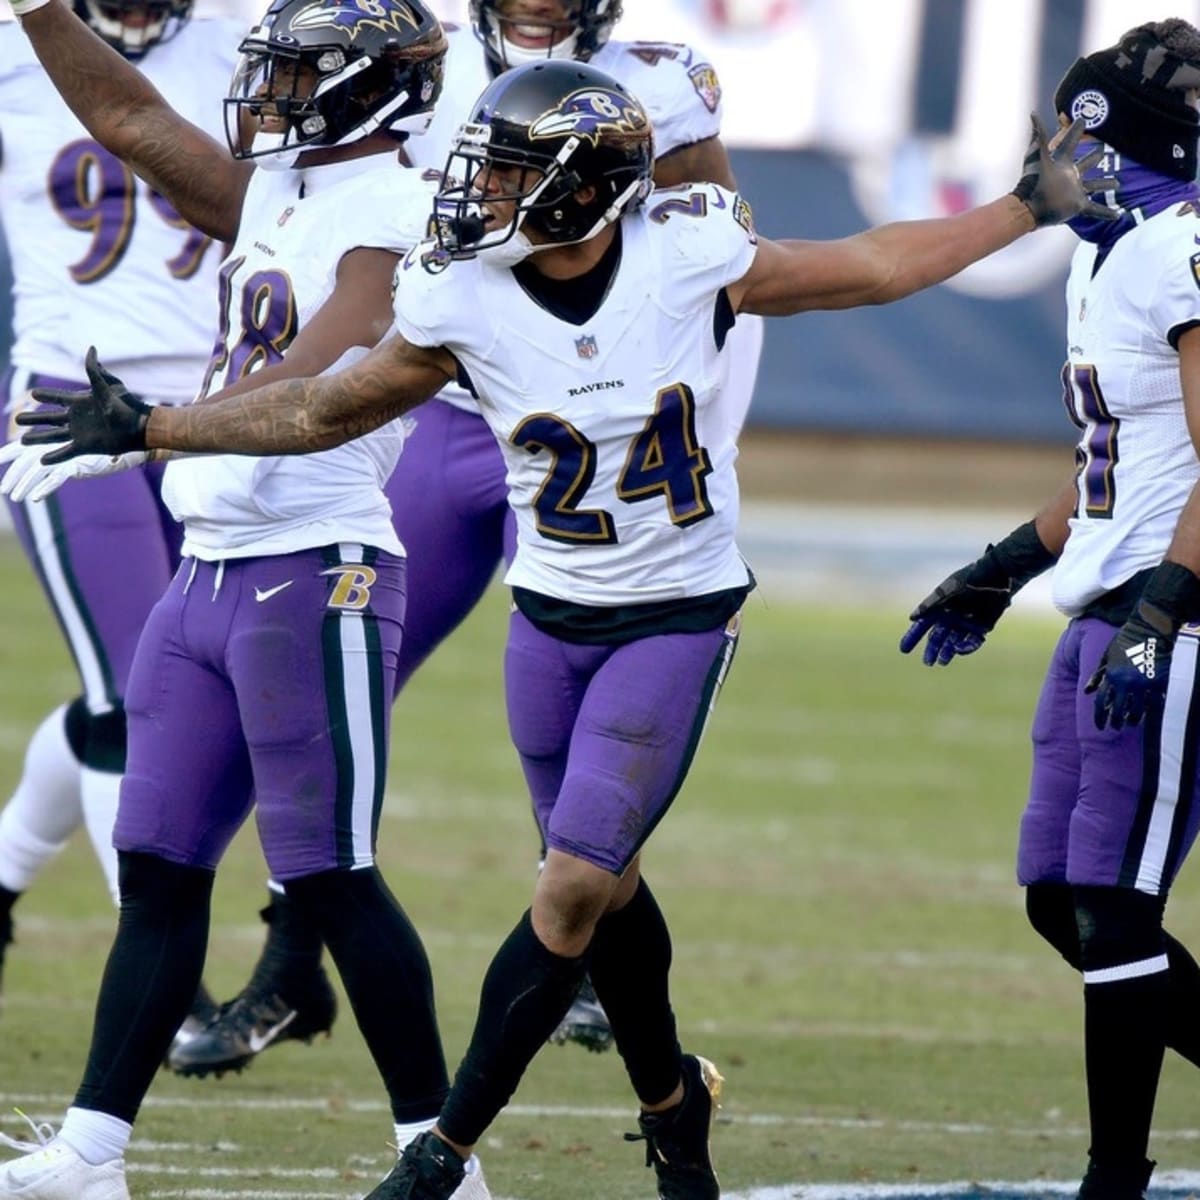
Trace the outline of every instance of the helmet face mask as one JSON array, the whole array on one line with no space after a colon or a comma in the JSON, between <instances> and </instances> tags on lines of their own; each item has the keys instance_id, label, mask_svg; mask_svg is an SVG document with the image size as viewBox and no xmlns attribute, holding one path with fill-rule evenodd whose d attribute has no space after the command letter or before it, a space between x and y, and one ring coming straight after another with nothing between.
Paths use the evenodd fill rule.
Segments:
<instances>
[{"instance_id":1,"label":"helmet face mask","mask_svg":"<svg viewBox=\"0 0 1200 1200\"><path fill-rule=\"evenodd\" d=\"M193 5L191 0L105 0L75 0L75 12L102 39L128 59L137 60L158 44L168 41L180 31L190 18Z\"/></svg>"},{"instance_id":2,"label":"helmet face mask","mask_svg":"<svg viewBox=\"0 0 1200 1200\"><path fill-rule=\"evenodd\" d=\"M250 30L240 47L241 55L225 104L225 126L230 149L235 158L261 160L261 166L291 167L305 149L348 145L383 129L393 134L423 132L432 118L433 105L441 91L446 42L440 25L420 0L276 0L259 24Z\"/></svg>"},{"instance_id":3,"label":"helmet face mask","mask_svg":"<svg viewBox=\"0 0 1200 1200\"><path fill-rule=\"evenodd\" d=\"M563 0L561 18L522 15L519 0L470 0L470 15L475 34L483 45L490 70L494 75L518 66L547 59L570 59L586 61L609 40L613 27L621 15L621 0ZM526 35L533 45L523 44L518 31L527 31Z\"/></svg>"},{"instance_id":4,"label":"helmet face mask","mask_svg":"<svg viewBox=\"0 0 1200 1200\"><path fill-rule=\"evenodd\" d=\"M650 123L639 103L618 82L586 64L549 61L518 68L499 77L479 98L472 120L461 128L450 154L435 203L434 226L440 248L453 257L470 257L506 244L520 235L539 246L566 245L588 240L642 202L651 187L654 157Z\"/></svg>"}]
</instances>

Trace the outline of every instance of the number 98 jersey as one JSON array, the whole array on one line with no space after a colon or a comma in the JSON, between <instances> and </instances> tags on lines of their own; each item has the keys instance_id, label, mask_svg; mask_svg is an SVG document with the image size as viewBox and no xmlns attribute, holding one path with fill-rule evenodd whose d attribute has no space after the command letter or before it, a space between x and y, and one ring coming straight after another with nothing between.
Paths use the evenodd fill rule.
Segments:
<instances>
[{"instance_id":1,"label":"number 98 jersey","mask_svg":"<svg viewBox=\"0 0 1200 1200\"><path fill-rule=\"evenodd\" d=\"M1179 370L1178 337L1200 321L1200 212L1194 200L1171 206L1121 236L1093 275L1098 246L1084 241L1075 252L1066 291L1068 310L1068 359L1063 369L1064 401L1077 428L1078 498L1070 535L1053 577L1053 599L1064 613L1077 616L1088 603L1163 559L1184 505L1200 476L1197 452L1187 427Z\"/></svg>"},{"instance_id":2,"label":"number 98 jersey","mask_svg":"<svg viewBox=\"0 0 1200 1200\"><path fill-rule=\"evenodd\" d=\"M509 269L489 264L486 257L445 263L428 242L412 251L399 268L394 304L397 328L414 346L444 346L455 355L505 456L509 496L518 524L518 550L505 582L571 603L603 607L673 601L744 586L750 577L735 544L738 504L734 422L724 410L722 350L729 312L722 290L746 274L754 258L756 241L745 202L713 184L653 192L642 208L621 218L622 254L603 301L592 317L578 326L551 313L526 293Z\"/></svg>"},{"instance_id":3,"label":"number 98 jersey","mask_svg":"<svg viewBox=\"0 0 1200 1200\"><path fill-rule=\"evenodd\" d=\"M69 111L43 71L18 24L0 24L0 208L14 276L14 365L20 370L69 379L82 377L82 353L95 344L103 362L135 391L163 402L186 402L196 393L211 346L219 246L186 224L163 198L91 137ZM178 112L222 142L222 102L234 64L242 26L233 21L192 19L175 38L153 48L139 66Z\"/></svg>"}]
</instances>

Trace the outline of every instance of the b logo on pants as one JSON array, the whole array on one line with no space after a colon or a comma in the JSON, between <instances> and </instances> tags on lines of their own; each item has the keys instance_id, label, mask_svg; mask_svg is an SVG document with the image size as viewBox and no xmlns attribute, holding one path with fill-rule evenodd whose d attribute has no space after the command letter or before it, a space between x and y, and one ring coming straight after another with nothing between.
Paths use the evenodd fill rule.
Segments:
<instances>
[{"instance_id":1,"label":"b logo on pants","mask_svg":"<svg viewBox=\"0 0 1200 1200\"><path fill-rule=\"evenodd\" d=\"M370 602L370 589L377 580L376 570L364 565L334 567L320 573L326 576L336 576L337 580L327 602L327 607L345 610L357 611L367 608Z\"/></svg>"}]
</instances>

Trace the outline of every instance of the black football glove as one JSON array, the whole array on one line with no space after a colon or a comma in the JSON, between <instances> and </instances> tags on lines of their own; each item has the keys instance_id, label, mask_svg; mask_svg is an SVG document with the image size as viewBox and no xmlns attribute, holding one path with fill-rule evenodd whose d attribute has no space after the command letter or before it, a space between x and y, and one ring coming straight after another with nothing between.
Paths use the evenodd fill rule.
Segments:
<instances>
[{"instance_id":1,"label":"black football glove","mask_svg":"<svg viewBox=\"0 0 1200 1200\"><path fill-rule=\"evenodd\" d=\"M1084 130L1083 118L1076 118L1053 151L1049 148L1047 133L1038 115L1034 112L1031 116L1032 135L1024 161L1022 176L1012 193L1027 205L1038 227L1062 223L1078 215L1114 220L1121 213L1091 199L1092 194L1116 189L1116 178L1106 177L1083 181L1081 176L1098 162L1106 150L1100 145L1076 165L1073 155Z\"/></svg>"},{"instance_id":2,"label":"black football glove","mask_svg":"<svg viewBox=\"0 0 1200 1200\"><path fill-rule=\"evenodd\" d=\"M1143 602L1134 611L1109 643L1098 667L1085 686L1085 693L1095 694L1094 723L1101 731L1108 725L1114 730L1136 725L1150 712L1161 707L1165 697L1175 636L1175 631L1162 613Z\"/></svg>"},{"instance_id":3,"label":"black football glove","mask_svg":"<svg viewBox=\"0 0 1200 1200\"><path fill-rule=\"evenodd\" d=\"M1085 693L1095 694L1094 721L1100 731L1107 726L1115 730L1138 724L1147 714L1161 707L1165 699L1174 644L1181 625L1200 619L1200 577L1178 562L1164 561L1150 574L1135 609L1108 645L1098 667L1085 686Z\"/></svg>"},{"instance_id":4,"label":"black football glove","mask_svg":"<svg viewBox=\"0 0 1200 1200\"><path fill-rule=\"evenodd\" d=\"M922 662L927 666L946 665L956 657L977 651L1011 603L1014 595L1028 582L1053 565L1057 558L1040 540L1033 521L1019 527L994 546L989 545L980 558L956 571L946 579L909 614L912 624L899 641L901 653L910 653L927 636Z\"/></svg>"},{"instance_id":5,"label":"black football glove","mask_svg":"<svg viewBox=\"0 0 1200 1200\"><path fill-rule=\"evenodd\" d=\"M58 411L34 410L16 414L17 425L36 427L23 435L22 442L27 445L66 444L44 456L42 462L49 466L85 454L105 454L114 456L146 449L146 428L152 408L126 388L122 382L99 364L96 349L91 347L84 362L91 389L82 391L46 388L33 388L32 396L37 402L61 405Z\"/></svg>"},{"instance_id":6,"label":"black football glove","mask_svg":"<svg viewBox=\"0 0 1200 1200\"><path fill-rule=\"evenodd\" d=\"M948 577L909 614L912 624L900 640L899 647L902 653L910 653L927 636L923 659L925 666L946 665L955 657L972 653L979 649L1011 603L1014 591L1007 575L997 573L985 556L959 569Z\"/></svg>"}]
</instances>

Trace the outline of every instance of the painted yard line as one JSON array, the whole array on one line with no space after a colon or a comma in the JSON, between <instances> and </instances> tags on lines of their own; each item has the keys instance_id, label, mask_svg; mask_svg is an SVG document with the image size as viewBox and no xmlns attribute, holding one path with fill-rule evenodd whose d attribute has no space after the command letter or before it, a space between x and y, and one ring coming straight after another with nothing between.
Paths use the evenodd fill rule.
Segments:
<instances>
[{"instance_id":1,"label":"painted yard line","mask_svg":"<svg viewBox=\"0 0 1200 1200\"><path fill-rule=\"evenodd\" d=\"M845 1184L788 1184L725 1194L724 1200L943 1200L956 1197L965 1200L1007 1200L1035 1196L1072 1196L1078 1189L1078 1181L1031 1180L1027 1181L992 1181L921 1185ZM145 1193L154 1200L348 1200L349 1193L329 1191L231 1190L204 1188L154 1189ZM1149 1189L1149 1200L1183 1199L1200 1189L1200 1172L1167 1172Z\"/></svg>"},{"instance_id":2,"label":"painted yard line","mask_svg":"<svg viewBox=\"0 0 1200 1200\"><path fill-rule=\"evenodd\" d=\"M854 1117L843 1118L772 1113L731 1113L723 1110L717 1119L719 1124L779 1127L829 1128L870 1132L886 1129L905 1132L973 1136L1042 1138L1051 1137L1082 1138L1088 1132L1081 1125L999 1127L984 1123L962 1122L903 1121ZM328 1100L300 1098L285 1099L150 1097L142 1105L147 1108L202 1110L213 1109L258 1112L300 1111L329 1111ZM632 1116L630 1107L515 1104L504 1109L500 1117L627 1120ZM57 1120L44 1112L61 1113L69 1102L66 1096L20 1093L0 1093L0 1107L21 1106L35 1121ZM361 1114L381 1114L390 1111L382 1101L345 1099L337 1101L337 1110ZM1200 1141L1200 1129L1154 1130L1156 1140ZM39 1112L28 1111L38 1105Z\"/></svg>"}]
</instances>

